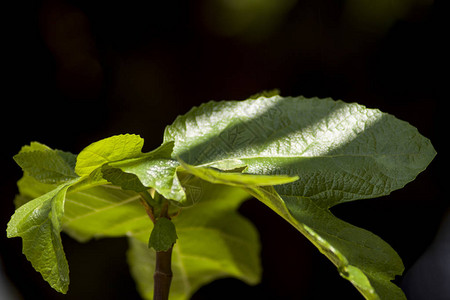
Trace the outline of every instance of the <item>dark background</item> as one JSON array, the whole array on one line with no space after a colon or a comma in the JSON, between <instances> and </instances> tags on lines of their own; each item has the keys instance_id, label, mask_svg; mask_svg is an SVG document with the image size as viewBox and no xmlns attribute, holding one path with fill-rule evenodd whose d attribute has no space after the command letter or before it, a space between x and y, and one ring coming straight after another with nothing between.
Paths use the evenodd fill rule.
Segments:
<instances>
[{"instance_id":1,"label":"dark background","mask_svg":"<svg viewBox=\"0 0 450 300\"><path fill-rule=\"evenodd\" d=\"M433 142L438 154L427 170L403 189L381 199L359 201L335 207L332 212L345 220L378 234L400 254L406 267L405 276L398 279L410 299L449 299L450 265L450 230L444 231L444 218L448 213L449 203L443 194L444 142L448 134L444 132L444 89L447 85L448 19L441 1L434 0L377 1L335 0L231 1L212 0L192 1L112 1L64 0L30 1L25 0L4 11L7 22L4 48L8 52L3 58L6 65L2 106L1 187L0 228L5 229L14 208L12 201L17 190L15 184L22 174L11 158L23 145L36 140L55 148L77 153L91 142L119 133L134 133L146 138L145 150L151 150L161 144L164 127L193 106L209 100L240 100L262 90L280 88L282 96L330 97L381 109L409 122ZM362 299L354 287L339 276L335 267L292 227L257 201L251 200L242 206L241 212L256 224L261 234L264 273L261 285L251 287L233 279L219 280L199 290L192 299L327 299L331 297ZM23 299L139 299L125 261L126 239L108 239L79 244L63 234L63 242L70 267L71 285L66 297L52 290L21 253L21 239L6 239L5 231L0 237L0 251L4 274L3 284L14 287Z\"/></svg>"}]
</instances>

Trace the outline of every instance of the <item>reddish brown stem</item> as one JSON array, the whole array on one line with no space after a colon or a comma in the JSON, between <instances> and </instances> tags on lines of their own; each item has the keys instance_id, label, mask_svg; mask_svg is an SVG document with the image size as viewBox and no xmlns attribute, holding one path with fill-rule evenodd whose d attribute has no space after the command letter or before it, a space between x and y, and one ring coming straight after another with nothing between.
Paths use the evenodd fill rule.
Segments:
<instances>
[{"instance_id":1,"label":"reddish brown stem","mask_svg":"<svg viewBox=\"0 0 450 300\"><path fill-rule=\"evenodd\" d=\"M169 295L170 287L172 279L171 260L173 246L167 251L162 251L156 252L156 266L154 276L154 291L153 300L169 300Z\"/></svg>"},{"instance_id":2,"label":"reddish brown stem","mask_svg":"<svg viewBox=\"0 0 450 300\"><path fill-rule=\"evenodd\" d=\"M147 214L152 221L154 223L155 223L155 219L153 209L145 200L141 198L140 201L140 202L144 208Z\"/></svg>"},{"instance_id":3,"label":"reddish brown stem","mask_svg":"<svg viewBox=\"0 0 450 300\"><path fill-rule=\"evenodd\" d=\"M171 260L173 245L169 250L165 251L156 251L156 264L154 276L154 291L153 300L168 300L171 282L173 276L171 268ZM170 219L168 212L169 204L167 200L162 204L160 215L160 218L165 218Z\"/></svg>"}]
</instances>

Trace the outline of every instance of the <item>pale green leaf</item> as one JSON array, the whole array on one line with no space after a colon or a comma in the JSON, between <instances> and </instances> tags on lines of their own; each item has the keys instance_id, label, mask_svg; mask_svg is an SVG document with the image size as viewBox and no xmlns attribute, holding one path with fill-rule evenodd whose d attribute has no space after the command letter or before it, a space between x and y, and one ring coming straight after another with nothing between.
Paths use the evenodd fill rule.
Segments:
<instances>
[{"instance_id":1,"label":"pale green leaf","mask_svg":"<svg viewBox=\"0 0 450 300\"><path fill-rule=\"evenodd\" d=\"M153 188L160 194L167 199L183 202L186 200L185 192L178 179L176 172L179 165L177 161L170 159L149 158L145 157L145 158L127 160L115 163L110 163L103 171L105 178L112 182L128 189L133 189L137 191L141 191L142 187ZM123 172L117 172L118 169ZM134 177L135 175L138 180Z\"/></svg>"},{"instance_id":2,"label":"pale green leaf","mask_svg":"<svg viewBox=\"0 0 450 300\"><path fill-rule=\"evenodd\" d=\"M8 237L21 237L23 242L23 252L33 266L54 289L62 293L66 293L69 285L69 273L68 264L63 250L60 236L61 226L61 220L64 213L64 202L66 193L71 183L65 183L45 194L23 205L17 209L8 224L7 231Z\"/></svg>"},{"instance_id":3,"label":"pale green leaf","mask_svg":"<svg viewBox=\"0 0 450 300\"><path fill-rule=\"evenodd\" d=\"M92 238L107 237L115 237L127 235L143 230L150 232L153 227L153 224L146 214L144 209L140 203L141 198L136 192L123 190L119 187L111 185L101 177L101 169L97 169L88 176L72 184L66 192L65 207L64 215L62 218L62 227L64 231L79 241L83 242ZM41 183L26 174L18 181L18 185L20 194L18 199L24 200L22 204L41 196L57 187L54 185Z\"/></svg>"},{"instance_id":4,"label":"pale green leaf","mask_svg":"<svg viewBox=\"0 0 450 300\"><path fill-rule=\"evenodd\" d=\"M31 151L43 151L52 150L51 148L41 143L34 141L35 142L31 142L30 145L26 145L22 147L19 153Z\"/></svg>"},{"instance_id":5,"label":"pale green leaf","mask_svg":"<svg viewBox=\"0 0 450 300\"><path fill-rule=\"evenodd\" d=\"M30 175L24 174L24 176L17 182L17 186L20 193L16 196L15 203L16 209L24 204L49 192L53 190L58 187L58 184L53 184L43 183L39 181Z\"/></svg>"},{"instance_id":6,"label":"pale green leaf","mask_svg":"<svg viewBox=\"0 0 450 300\"><path fill-rule=\"evenodd\" d=\"M118 237L128 235L132 235L138 232L144 231L149 233L154 226L140 203L140 195L132 191L126 191L116 186L110 185L101 185L90 188L83 189L68 193L66 198L65 213L62 224L64 231L77 240L83 242L92 238L111 237Z\"/></svg>"},{"instance_id":7,"label":"pale green leaf","mask_svg":"<svg viewBox=\"0 0 450 300\"><path fill-rule=\"evenodd\" d=\"M44 183L59 183L68 181L78 177L74 170L75 164L76 156L68 152L64 152L59 150L54 150L42 144L34 142L28 146L24 146L18 154L14 156L14 159L19 166L29 175Z\"/></svg>"},{"instance_id":8,"label":"pale green leaf","mask_svg":"<svg viewBox=\"0 0 450 300\"><path fill-rule=\"evenodd\" d=\"M138 158L125 159L103 165L101 172L103 177L110 182L127 190L132 190L137 192L141 192L153 188L160 194L167 199L183 202L186 200L186 196L176 174L177 168L180 163L170 158L173 147L173 141L162 145L155 150L151 152L143 154Z\"/></svg>"},{"instance_id":9,"label":"pale green leaf","mask_svg":"<svg viewBox=\"0 0 450 300\"><path fill-rule=\"evenodd\" d=\"M228 277L236 277L250 284L258 284L261 274L259 256L260 246L257 232L252 224L236 212L240 204L248 198L248 194L240 189L209 183L185 172L179 172L180 180L186 190L187 201L197 204L184 210L172 220L176 227L178 239L174 246L172 267L174 274L171 290L171 299L187 299L201 286L219 278ZM67 191L65 205L65 214L62 220L63 230L78 241L86 241L92 238L129 236L131 245L128 255L131 269L143 298L151 299L153 291L154 249L148 249L147 245L153 225L140 203L140 196L132 191L125 191L113 185L85 186ZM24 189L30 195L37 195L44 187L33 190L33 185ZM171 214L176 213L172 208Z\"/></svg>"},{"instance_id":10,"label":"pale green leaf","mask_svg":"<svg viewBox=\"0 0 450 300\"><path fill-rule=\"evenodd\" d=\"M173 223L168 218L163 217L156 220L154 227L151 233L148 245L149 248L153 248L156 251L168 251L176 241L177 239L176 229Z\"/></svg>"},{"instance_id":11,"label":"pale green leaf","mask_svg":"<svg viewBox=\"0 0 450 300\"><path fill-rule=\"evenodd\" d=\"M259 256L260 246L257 231L251 223L235 212L241 202L248 198L248 194L239 189L201 181L202 183L187 189L188 197L194 196L196 205L185 209L176 217L172 219L177 231L178 239L173 248L172 261L173 278L170 293L170 300L187 300L200 287L216 279L226 277L236 277L250 284L256 284L260 281L261 271ZM153 274L155 266L155 251L146 247L150 232L143 232L130 239L130 249L128 253L128 259L133 277L137 283L138 289L143 298L152 300L153 292ZM189 183L199 183L198 179L193 181L187 176Z\"/></svg>"},{"instance_id":12,"label":"pale green leaf","mask_svg":"<svg viewBox=\"0 0 450 300\"><path fill-rule=\"evenodd\" d=\"M88 175L97 168L108 162L112 162L130 158L138 157L142 154L141 150L143 146L144 141L139 135L124 134L126 135L118 135L100 140L91 144L82 150L77 157L77 160L75 169L76 173L80 176Z\"/></svg>"},{"instance_id":13,"label":"pale green leaf","mask_svg":"<svg viewBox=\"0 0 450 300\"><path fill-rule=\"evenodd\" d=\"M72 193L76 191L94 187L96 186L108 184L108 180L104 179L101 171L101 168L97 168L87 176L83 176L80 180L75 183L70 187L69 192Z\"/></svg>"}]
</instances>

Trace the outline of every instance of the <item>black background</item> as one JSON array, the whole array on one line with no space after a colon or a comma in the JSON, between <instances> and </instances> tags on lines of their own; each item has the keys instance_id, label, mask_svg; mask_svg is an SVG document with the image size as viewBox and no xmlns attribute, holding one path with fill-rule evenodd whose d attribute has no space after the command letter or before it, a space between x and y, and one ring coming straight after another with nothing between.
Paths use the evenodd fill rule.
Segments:
<instances>
[{"instance_id":1,"label":"black background","mask_svg":"<svg viewBox=\"0 0 450 300\"><path fill-rule=\"evenodd\" d=\"M17 190L15 184L22 174L11 158L24 145L36 140L55 148L77 153L91 142L119 133L136 133L146 139L145 150L150 150L161 144L164 127L193 106L209 100L240 100L262 90L279 88L283 96L330 97L381 109L413 124L425 136L430 138L438 154L427 170L405 188L381 199L358 201L337 207L332 211L344 220L374 232L388 242L402 257L406 268L404 277L398 279L411 299L421 299L420 294L433 295L442 283L450 281L430 263L417 274L410 270L432 243L448 211L448 201L443 194L444 142L445 89L447 85L448 34L442 1L428 1L426 5L415 5L387 26L376 26L350 17L344 12L348 1L300 0L286 12L272 31L242 32L227 35L214 28L214 21L221 21L223 11L202 1L78 1L50 0L46 1L21 1L8 11L4 62L6 78L2 98L1 194L0 227L4 229L14 210L12 201ZM261 285L251 287L233 279L222 279L202 288L191 299L327 299L331 297L362 298L350 283L341 278L333 265L293 228L256 200L249 200L239 210L255 223L261 234L264 273ZM108 239L79 244L63 234L63 243L70 267L71 285L66 297L52 290L21 253L21 239L6 239L6 232L0 238L0 252L5 275L24 299L139 299L125 261L126 239ZM433 277L434 286L407 278ZM436 266L447 263L439 256ZM450 296L442 294L427 299ZM448 276L450 266L444 266ZM383 25L388 18L379 20Z\"/></svg>"}]
</instances>

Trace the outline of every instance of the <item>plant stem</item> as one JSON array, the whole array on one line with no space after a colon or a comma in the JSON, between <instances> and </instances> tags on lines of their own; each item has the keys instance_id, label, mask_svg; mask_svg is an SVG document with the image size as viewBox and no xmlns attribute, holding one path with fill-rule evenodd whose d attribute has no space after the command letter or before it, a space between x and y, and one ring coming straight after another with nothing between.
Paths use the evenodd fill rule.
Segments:
<instances>
[{"instance_id":1,"label":"plant stem","mask_svg":"<svg viewBox=\"0 0 450 300\"><path fill-rule=\"evenodd\" d=\"M172 279L171 260L173 246L167 251L162 251L156 252L156 266L154 276L154 291L153 300L168 300L171 282Z\"/></svg>"},{"instance_id":2,"label":"plant stem","mask_svg":"<svg viewBox=\"0 0 450 300\"><path fill-rule=\"evenodd\" d=\"M156 264L154 276L154 291L153 300L168 300L171 282L173 276L171 268L171 261L173 245L166 251L156 251ZM166 218L170 220L168 213L169 203L166 199L161 207L160 218Z\"/></svg>"},{"instance_id":3,"label":"plant stem","mask_svg":"<svg viewBox=\"0 0 450 300\"><path fill-rule=\"evenodd\" d=\"M147 214L154 224L156 220L154 216L153 207L150 206L147 201L146 201L142 198L140 198L140 202L141 204L144 208L145 209Z\"/></svg>"}]
</instances>

